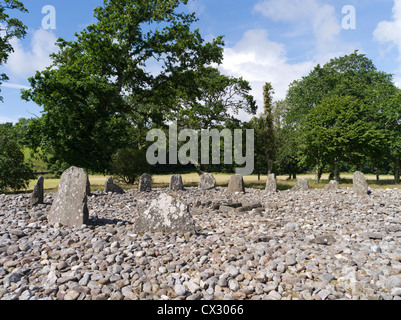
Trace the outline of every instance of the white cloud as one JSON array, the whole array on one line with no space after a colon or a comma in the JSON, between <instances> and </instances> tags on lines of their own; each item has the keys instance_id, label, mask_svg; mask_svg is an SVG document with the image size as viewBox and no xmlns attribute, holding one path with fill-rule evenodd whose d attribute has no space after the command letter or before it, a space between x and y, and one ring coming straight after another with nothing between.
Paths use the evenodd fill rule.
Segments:
<instances>
[{"instance_id":1,"label":"white cloud","mask_svg":"<svg viewBox=\"0 0 401 320\"><path fill-rule=\"evenodd\" d=\"M21 40L17 39L12 39L10 42L14 49L14 53L11 53L5 66L7 75L9 76L10 80L15 81L25 79L34 75L36 71L40 71L43 70L51 64L51 60L49 54L56 51L58 47L55 44L57 38L53 32L41 29L32 32L30 47L29 49L24 48Z\"/></svg>"},{"instance_id":2,"label":"white cloud","mask_svg":"<svg viewBox=\"0 0 401 320\"><path fill-rule=\"evenodd\" d=\"M261 29L254 29L246 32L241 40L233 47L224 49L224 61L220 68L223 73L232 76L241 77L250 82L253 89L251 94L255 97L259 107L259 113L263 111L263 87L266 82L271 82L275 91L274 99L277 100L285 98L288 87L290 83L306 75L315 66L315 62L309 61L295 64L291 64L287 59L284 45L270 40L269 39L267 30ZM241 113L242 120L247 120L250 118Z\"/></svg>"},{"instance_id":3,"label":"white cloud","mask_svg":"<svg viewBox=\"0 0 401 320\"><path fill-rule=\"evenodd\" d=\"M279 21L293 24L298 33L302 32L307 35L312 33L317 52L316 57L324 57L333 51L337 51L342 48L347 46L341 43L339 38L342 28L341 23L336 16L335 8L331 5L322 3L322 0L262 0L254 6L254 11L262 14L266 17L274 21ZM345 51L349 51L348 47Z\"/></svg>"},{"instance_id":4,"label":"white cloud","mask_svg":"<svg viewBox=\"0 0 401 320\"><path fill-rule=\"evenodd\" d=\"M393 46L396 46L400 54L401 59L401 31L400 33L401 27L401 0L394 0L394 5L392 10L393 16L392 15L393 21L383 21L379 23L373 33L374 40L375 40L383 44L388 43Z\"/></svg>"},{"instance_id":5,"label":"white cloud","mask_svg":"<svg viewBox=\"0 0 401 320\"><path fill-rule=\"evenodd\" d=\"M4 87L14 89L29 89L30 87L24 85L12 83L10 83L4 82L6 83L2 83L2 87Z\"/></svg>"}]
</instances>

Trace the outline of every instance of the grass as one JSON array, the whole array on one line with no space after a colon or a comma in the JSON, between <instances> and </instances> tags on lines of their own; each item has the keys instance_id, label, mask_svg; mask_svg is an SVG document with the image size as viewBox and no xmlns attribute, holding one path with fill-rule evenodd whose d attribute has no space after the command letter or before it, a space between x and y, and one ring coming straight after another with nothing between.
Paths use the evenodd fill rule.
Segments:
<instances>
[{"instance_id":1,"label":"grass","mask_svg":"<svg viewBox=\"0 0 401 320\"><path fill-rule=\"evenodd\" d=\"M370 187L374 189L383 188L383 189L390 188L401 187L393 183L393 177L389 175L385 176L380 176L381 181L376 181L376 176L367 174L365 176ZM261 176L259 181L257 175L252 175L250 176L244 176L244 180L246 187L260 189L264 189L267 178L267 176ZM309 180L310 185L312 189L321 189L328 183L329 174L323 174L321 182L318 184L315 183L313 174L301 174L296 177L299 179L305 178ZM109 176L97 175L90 175L89 178L92 190L103 190L106 181ZM295 180L287 180L288 176L277 176L278 190L286 190L292 188L296 182ZM198 185L199 181L199 177L197 173L190 173L188 174L182 174L183 182L185 186L189 187ZM169 185L170 175L153 175L153 186L157 188L160 187L166 187ZM56 192L59 184L59 179L45 179L44 184L45 192ZM215 173L214 176L218 186L226 187L232 174L227 174ZM341 176L341 187L352 187L352 173L343 173ZM36 182L36 180L31 180L27 192L32 192ZM124 189L136 188L136 185L121 185Z\"/></svg>"}]
</instances>

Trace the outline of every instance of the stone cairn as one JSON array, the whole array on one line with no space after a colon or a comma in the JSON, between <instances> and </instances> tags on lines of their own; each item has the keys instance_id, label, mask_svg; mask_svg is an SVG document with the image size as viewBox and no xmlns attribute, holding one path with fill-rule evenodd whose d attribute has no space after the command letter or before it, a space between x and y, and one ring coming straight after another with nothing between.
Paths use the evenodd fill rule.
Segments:
<instances>
[{"instance_id":1,"label":"stone cairn","mask_svg":"<svg viewBox=\"0 0 401 320\"><path fill-rule=\"evenodd\" d=\"M89 219L89 213L87 205L87 197L90 192L90 187L88 175L84 170L76 167L72 167L63 172L61 177L57 194L51 208L48 218L49 223L56 224L54 223L59 223L67 227L80 227L84 224L87 224Z\"/></svg>"},{"instance_id":2,"label":"stone cairn","mask_svg":"<svg viewBox=\"0 0 401 320\"><path fill-rule=\"evenodd\" d=\"M203 190L210 190L215 188L216 186L216 180L213 175L214 174L208 173L203 173L200 177L200 181L198 187Z\"/></svg>"},{"instance_id":3,"label":"stone cairn","mask_svg":"<svg viewBox=\"0 0 401 320\"><path fill-rule=\"evenodd\" d=\"M356 171L353 176L353 188L354 192L358 195L365 195L369 194L368 185L365 177L363 173L358 171Z\"/></svg>"},{"instance_id":4,"label":"stone cairn","mask_svg":"<svg viewBox=\"0 0 401 320\"><path fill-rule=\"evenodd\" d=\"M139 182L138 190L141 192L150 192L152 187L152 176L149 174L145 173L140 177Z\"/></svg>"},{"instance_id":5,"label":"stone cairn","mask_svg":"<svg viewBox=\"0 0 401 320\"><path fill-rule=\"evenodd\" d=\"M274 174L269 174L267 179L266 186L265 190L269 193L276 193L278 191L277 188L277 182L276 175Z\"/></svg>"},{"instance_id":6,"label":"stone cairn","mask_svg":"<svg viewBox=\"0 0 401 320\"><path fill-rule=\"evenodd\" d=\"M240 192L245 193L245 187L243 177L239 175L235 175L230 178L227 190L227 192L231 193Z\"/></svg>"},{"instance_id":7,"label":"stone cairn","mask_svg":"<svg viewBox=\"0 0 401 320\"><path fill-rule=\"evenodd\" d=\"M179 191L184 190L183 182L181 174L171 175L169 187L170 191Z\"/></svg>"},{"instance_id":8,"label":"stone cairn","mask_svg":"<svg viewBox=\"0 0 401 320\"><path fill-rule=\"evenodd\" d=\"M44 203L44 179L41 175L38 179L31 196L31 208Z\"/></svg>"}]
</instances>

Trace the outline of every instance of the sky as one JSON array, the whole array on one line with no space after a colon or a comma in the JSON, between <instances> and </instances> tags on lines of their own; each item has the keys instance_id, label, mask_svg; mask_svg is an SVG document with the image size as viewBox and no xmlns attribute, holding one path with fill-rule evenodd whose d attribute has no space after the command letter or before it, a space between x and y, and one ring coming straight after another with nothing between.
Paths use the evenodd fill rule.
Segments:
<instances>
[{"instance_id":1,"label":"sky","mask_svg":"<svg viewBox=\"0 0 401 320\"><path fill-rule=\"evenodd\" d=\"M251 84L253 94L259 107L259 112L263 111L263 85L267 82L271 82L275 91L274 100L284 99L290 83L307 75L317 64L328 63L330 59L348 54L358 50L372 60L377 69L394 75L394 83L401 88L401 0L189 0L186 10L196 13L199 20L194 27L199 28L204 38L209 41L218 36L224 36L225 45L223 62L218 68L228 76L242 77ZM93 15L93 8L102 5L103 0L22 0L29 13L10 12L10 14L22 20L28 28L28 33L25 39L12 39L14 50L6 64L0 67L0 73L6 72L10 80L1 85L0 95L5 99L0 105L0 123L9 122L17 122L20 117L28 118L41 115L42 108L34 103L21 100L20 89L29 87L28 78L52 64L49 54L57 50L55 43L59 36L69 41L75 39L75 34L96 21ZM240 114L241 120L250 120L246 114Z\"/></svg>"}]
</instances>

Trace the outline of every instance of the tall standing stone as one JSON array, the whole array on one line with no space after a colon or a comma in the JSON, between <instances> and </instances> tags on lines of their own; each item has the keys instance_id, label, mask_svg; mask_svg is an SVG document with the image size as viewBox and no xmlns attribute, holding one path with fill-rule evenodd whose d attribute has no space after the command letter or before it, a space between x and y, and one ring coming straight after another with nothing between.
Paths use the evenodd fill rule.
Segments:
<instances>
[{"instance_id":1,"label":"tall standing stone","mask_svg":"<svg viewBox=\"0 0 401 320\"><path fill-rule=\"evenodd\" d=\"M277 191L277 180L275 174L269 174L267 180L266 184L266 188L265 190L269 193L276 193Z\"/></svg>"},{"instance_id":2,"label":"tall standing stone","mask_svg":"<svg viewBox=\"0 0 401 320\"><path fill-rule=\"evenodd\" d=\"M233 193L237 192L241 192L244 193L245 191L245 187L243 177L239 175L235 175L230 178L227 190L227 192Z\"/></svg>"},{"instance_id":3,"label":"tall standing stone","mask_svg":"<svg viewBox=\"0 0 401 320\"><path fill-rule=\"evenodd\" d=\"M200 177L200 181L198 187L203 190L207 190L214 189L216 186L216 180L213 175L212 173L203 173Z\"/></svg>"},{"instance_id":4,"label":"tall standing stone","mask_svg":"<svg viewBox=\"0 0 401 320\"><path fill-rule=\"evenodd\" d=\"M295 191L309 191L310 189L309 181L306 179L299 179L301 180L297 180L296 185L290 190Z\"/></svg>"},{"instance_id":5,"label":"tall standing stone","mask_svg":"<svg viewBox=\"0 0 401 320\"><path fill-rule=\"evenodd\" d=\"M152 176L149 174L146 173L142 175L139 180L139 185L138 190L141 192L147 192L151 191L152 181Z\"/></svg>"},{"instance_id":6,"label":"tall standing stone","mask_svg":"<svg viewBox=\"0 0 401 320\"><path fill-rule=\"evenodd\" d=\"M368 193L368 185L365 177L363 173L358 171L356 171L353 176L353 189L356 194L361 195L367 195Z\"/></svg>"},{"instance_id":7,"label":"tall standing stone","mask_svg":"<svg viewBox=\"0 0 401 320\"><path fill-rule=\"evenodd\" d=\"M182 177L180 174L175 174L177 175L172 175L170 179L170 183L169 187L170 191L177 191L184 190L183 182Z\"/></svg>"},{"instance_id":8,"label":"tall standing stone","mask_svg":"<svg viewBox=\"0 0 401 320\"><path fill-rule=\"evenodd\" d=\"M31 196L31 207L34 207L40 204L43 204L44 202L44 179L41 175L38 179Z\"/></svg>"},{"instance_id":9,"label":"tall standing stone","mask_svg":"<svg viewBox=\"0 0 401 320\"><path fill-rule=\"evenodd\" d=\"M87 224L89 219L89 213L87 205L87 198L90 188L88 174L82 169L76 167L72 167L63 172L61 177L57 194L52 205L48 218L49 223L60 223L65 226L70 227L79 227L83 224Z\"/></svg>"}]
</instances>

